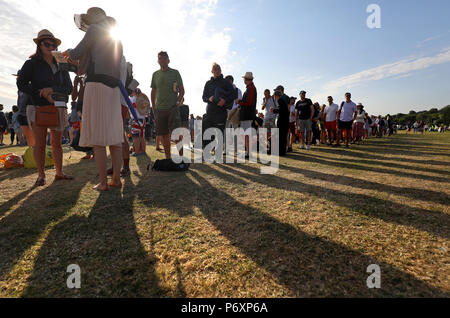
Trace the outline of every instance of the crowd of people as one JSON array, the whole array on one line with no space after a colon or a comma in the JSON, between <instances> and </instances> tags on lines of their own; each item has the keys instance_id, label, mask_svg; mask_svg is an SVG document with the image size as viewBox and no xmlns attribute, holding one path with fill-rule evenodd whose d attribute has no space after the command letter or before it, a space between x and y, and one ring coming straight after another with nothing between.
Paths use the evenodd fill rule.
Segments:
<instances>
[{"instance_id":1,"label":"crowd of people","mask_svg":"<svg viewBox=\"0 0 450 318\"><path fill-rule=\"evenodd\" d=\"M100 191L122 186L121 178L130 175L130 156L146 155L147 139L156 138L156 149L165 153L166 159L171 159L171 142L182 142L183 136L172 139L172 132L177 128L185 128L189 130L193 139L195 120L201 120L203 132L211 128L217 128L225 135L225 128L256 129L267 128L268 153L277 146L281 157L293 151L294 144L300 143L299 149L308 151L314 145L326 145L336 147L359 144L365 139L373 137L379 138L396 133L397 125L389 118L376 117L368 114L361 103L352 102L352 94L346 93L341 104L336 104L332 96L328 96L328 103L322 105L307 98L307 91L301 90L299 98L286 96L283 85L277 86L273 91L266 89L260 105L263 113L258 112L258 97L253 73L247 72L242 78L245 88L243 93L232 76L223 76L221 65L214 63L211 70L212 76L205 85L202 97L207 112L201 117L190 114L189 106L184 103L185 92L181 73L169 67L170 59L167 52L159 52L157 57L160 68L152 75L150 100L139 88L128 88L132 77L132 65L124 59L122 43L112 38L109 31L115 24L115 20L107 15L101 8L92 8L75 20L79 29L85 32L85 36L77 46L62 53L69 63L77 66L73 83L67 70L57 63L52 52L57 50L62 42L48 30L42 30L35 39L36 51L17 74L18 105L13 107L13 112L5 117L0 107L0 145L3 145L3 133L9 130L12 145L17 137L17 144L32 146L38 172L37 186L45 186L45 148L50 143L56 174L56 181L74 179L63 172L62 157L62 143L69 143L74 148L87 154L83 159L94 159L98 168L99 182L94 188ZM248 135L245 139L246 158L249 158L253 140ZM279 129L279 140L272 140L271 131L274 127ZM112 167L108 170L106 148L110 150ZM69 95L72 100L70 113L65 105L69 103ZM126 87L128 97L121 90L121 83ZM112 180L108 182L108 175L112 175Z\"/></svg>"}]
</instances>

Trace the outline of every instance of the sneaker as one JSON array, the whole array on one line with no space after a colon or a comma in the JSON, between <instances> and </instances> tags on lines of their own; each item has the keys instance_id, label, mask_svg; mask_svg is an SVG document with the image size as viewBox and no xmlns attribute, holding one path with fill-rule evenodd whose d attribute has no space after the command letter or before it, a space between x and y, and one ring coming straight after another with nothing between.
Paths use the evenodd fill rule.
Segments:
<instances>
[{"instance_id":1,"label":"sneaker","mask_svg":"<svg viewBox=\"0 0 450 318\"><path fill-rule=\"evenodd\" d=\"M293 152L293 151L292 147L289 147L287 151L288 153Z\"/></svg>"},{"instance_id":2,"label":"sneaker","mask_svg":"<svg viewBox=\"0 0 450 318\"><path fill-rule=\"evenodd\" d=\"M305 149L305 145L303 145L299 148L302 150Z\"/></svg>"},{"instance_id":3,"label":"sneaker","mask_svg":"<svg viewBox=\"0 0 450 318\"><path fill-rule=\"evenodd\" d=\"M309 145L307 145L306 150L311 150L311 146Z\"/></svg>"}]
</instances>

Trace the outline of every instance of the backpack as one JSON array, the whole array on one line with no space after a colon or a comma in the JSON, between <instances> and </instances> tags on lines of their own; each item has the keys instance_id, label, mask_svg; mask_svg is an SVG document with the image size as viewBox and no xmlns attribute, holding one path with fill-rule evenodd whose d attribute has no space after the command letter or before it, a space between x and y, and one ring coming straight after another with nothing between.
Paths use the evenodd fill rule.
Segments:
<instances>
[{"instance_id":1,"label":"backpack","mask_svg":"<svg viewBox=\"0 0 450 318\"><path fill-rule=\"evenodd\" d=\"M30 147L25 151L25 153L22 157L25 169L36 169L37 167L36 163L34 158L33 149L34 148ZM53 159L51 158L52 152L51 148L47 146L46 150L45 167L50 167L54 165Z\"/></svg>"},{"instance_id":2,"label":"backpack","mask_svg":"<svg viewBox=\"0 0 450 318\"><path fill-rule=\"evenodd\" d=\"M179 172L188 171L190 166L190 164L182 163L178 164L174 163L172 159L165 159L163 160L156 160L152 168L153 171L175 172ZM147 169L149 170L150 165Z\"/></svg>"}]
</instances>

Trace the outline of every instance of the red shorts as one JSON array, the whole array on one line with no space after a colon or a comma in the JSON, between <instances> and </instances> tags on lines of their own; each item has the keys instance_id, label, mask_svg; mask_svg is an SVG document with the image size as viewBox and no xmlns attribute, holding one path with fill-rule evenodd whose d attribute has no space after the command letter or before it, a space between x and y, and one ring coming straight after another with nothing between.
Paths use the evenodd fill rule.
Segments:
<instances>
[{"instance_id":1,"label":"red shorts","mask_svg":"<svg viewBox=\"0 0 450 318\"><path fill-rule=\"evenodd\" d=\"M80 129L80 121L77 121L72 123L72 127L75 131L76 130Z\"/></svg>"},{"instance_id":2,"label":"red shorts","mask_svg":"<svg viewBox=\"0 0 450 318\"><path fill-rule=\"evenodd\" d=\"M336 131L337 129L337 122L335 121L331 121L333 122L326 122L325 124L326 130L332 131Z\"/></svg>"}]
</instances>

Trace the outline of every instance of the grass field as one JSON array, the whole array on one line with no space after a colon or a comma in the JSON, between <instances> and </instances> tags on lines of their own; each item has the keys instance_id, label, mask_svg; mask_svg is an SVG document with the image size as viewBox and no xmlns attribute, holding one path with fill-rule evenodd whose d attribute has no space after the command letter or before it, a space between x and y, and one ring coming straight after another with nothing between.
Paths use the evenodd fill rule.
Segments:
<instances>
[{"instance_id":1,"label":"grass field","mask_svg":"<svg viewBox=\"0 0 450 318\"><path fill-rule=\"evenodd\" d=\"M38 175L34 170L19 169L0 172L0 297L425 297L450 297L450 134L441 135L436 133L423 136L402 134L389 138L367 140L364 145L338 149L321 146L308 152L299 150L280 161L280 171L275 175L260 175L258 165L193 165L188 173L160 173L146 170L148 163L163 156L152 149L147 150L150 158L132 158L132 177L125 180L123 189L100 194L90 189L97 182L95 163L81 161L82 153L65 153L65 172L76 176L76 181L51 184L39 189L31 188ZM66 287L67 267L70 263L81 266L82 289L72 290ZM381 266L381 289L368 289L366 282L369 275L367 268L371 263ZM23 154L24 148L0 148L0 154L11 152ZM54 170L47 171L47 181L53 180Z\"/></svg>"}]
</instances>

